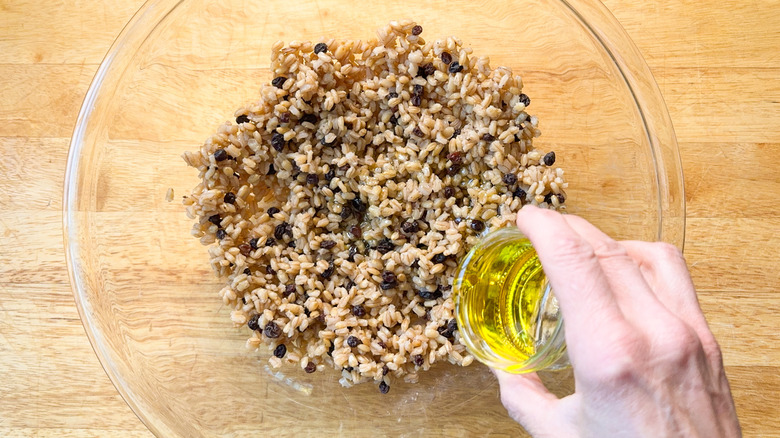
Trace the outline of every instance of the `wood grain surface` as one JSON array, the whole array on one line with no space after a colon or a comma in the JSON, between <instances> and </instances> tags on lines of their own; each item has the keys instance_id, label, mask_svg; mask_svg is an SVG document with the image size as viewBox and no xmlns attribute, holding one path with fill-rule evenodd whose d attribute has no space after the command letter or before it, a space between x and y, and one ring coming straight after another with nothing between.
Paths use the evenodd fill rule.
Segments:
<instances>
[{"instance_id":1,"label":"wood grain surface","mask_svg":"<svg viewBox=\"0 0 780 438\"><path fill-rule=\"evenodd\" d=\"M677 133L684 170L687 210L685 253L707 317L720 342L745 437L780 437L780 274L777 261L780 242L780 13L780 0L727 1L709 4L691 0L606 0L606 4L642 51L664 95ZM85 92L106 50L126 22L143 2L139 0L55 1L3 0L0 4L0 436L147 437L151 435L118 394L96 358L79 319L68 280L62 239L61 196L69 137Z\"/></svg>"}]
</instances>

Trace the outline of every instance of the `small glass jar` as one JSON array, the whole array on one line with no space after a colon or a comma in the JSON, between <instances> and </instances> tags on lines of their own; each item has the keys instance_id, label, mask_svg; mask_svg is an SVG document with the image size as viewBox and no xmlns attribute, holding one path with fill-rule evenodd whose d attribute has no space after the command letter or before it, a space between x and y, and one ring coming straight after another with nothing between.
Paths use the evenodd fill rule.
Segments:
<instances>
[{"instance_id":1,"label":"small glass jar","mask_svg":"<svg viewBox=\"0 0 780 438\"><path fill-rule=\"evenodd\" d=\"M518 374L543 370L553 370L568 367L563 320L554 294L530 241L516 227L506 227L489 232L467 254L460 263L453 284L457 320L462 340L475 358L491 367Z\"/></svg>"}]
</instances>

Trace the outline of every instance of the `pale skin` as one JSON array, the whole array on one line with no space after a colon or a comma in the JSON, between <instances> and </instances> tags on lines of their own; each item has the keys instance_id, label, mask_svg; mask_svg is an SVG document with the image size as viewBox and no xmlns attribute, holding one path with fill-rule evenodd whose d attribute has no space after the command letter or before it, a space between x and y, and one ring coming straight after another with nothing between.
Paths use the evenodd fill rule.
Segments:
<instances>
[{"instance_id":1,"label":"pale skin","mask_svg":"<svg viewBox=\"0 0 780 438\"><path fill-rule=\"evenodd\" d=\"M496 370L502 401L510 416L535 437L740 437L741 433L718 345L703 316L685 260L677 248L669 244L632 241L615 241L580 217L527 206L518 213L517 226L533 243L558 299L565 323L567 347L575 379L575 394L559 399L548 391L536 374L515 375Z\"/></svg>"}]
</instances>

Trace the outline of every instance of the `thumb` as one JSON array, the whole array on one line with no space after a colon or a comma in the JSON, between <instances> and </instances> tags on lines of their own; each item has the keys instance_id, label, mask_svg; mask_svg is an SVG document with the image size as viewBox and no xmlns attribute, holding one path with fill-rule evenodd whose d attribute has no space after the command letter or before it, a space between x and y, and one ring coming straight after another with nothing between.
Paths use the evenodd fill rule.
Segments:
<instances>
[{"instance_id":1,"label":"thumb","mask_svg":"<svg viewBox=\"0 0 780 438\"><path fill-rule=\"evenodd\" d=\"M493 373L497 377L500 389L501 401L510 416L519 423L533 436L547 436L550 426L554 426L548 421L553 414L560 400L554 394L550 393L536 373L520 374L512 374L493 369Z\"/></svg>"}]
</instances>

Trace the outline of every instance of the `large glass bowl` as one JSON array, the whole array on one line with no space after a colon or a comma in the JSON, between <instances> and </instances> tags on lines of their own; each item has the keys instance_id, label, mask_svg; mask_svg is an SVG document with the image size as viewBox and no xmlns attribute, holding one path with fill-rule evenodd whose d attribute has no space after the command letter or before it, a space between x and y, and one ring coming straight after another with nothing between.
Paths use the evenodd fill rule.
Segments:
<instances>
[{"instance_id":1,"label":"large glass bowl","mask_svg":"<svg viewBox=\"0 0 780 438\"><path fill-rule=\"evenodd\" d=\"M457 35L479 55L489 55L493 66L504 65L523 75L531 113L539 117L542 134L535 144L543 150L554 150L569 179L567 211L586 217L616 238L663 240L682 246L684 228L684 203L681 168L671 122L656 84L640 53L605 7L593 0L444 1L379 1L295 0L231 1L160 0L147 2L120 34L99 69L83 103L71 143L65 189L65 237L74 295L87 333L104 368L128 404L154 433L162 436L239 435L421 435L517 434L519 430L502 409L493 377L482 364L463 368L438 364L415 384L394 383L386 396L370 384L341 388L335 371L307 375L288 366L284 378L266 369L267 354L245 349L248 328L234 328L217 294L220 285L209 268L206 249L189 235L191 224L179 200L197 183L197 174L179 158L184 150L194 150L242 104L257 99L260 84L270 80L269 55L273 41L314 40L326 36L366 39L392 19L412 18L423 26L426 39ZM571 379L557 379L556 391L571 391ZM177 194L175 202L165 202L169 187Z\"/></svg>"}]
</instances>

